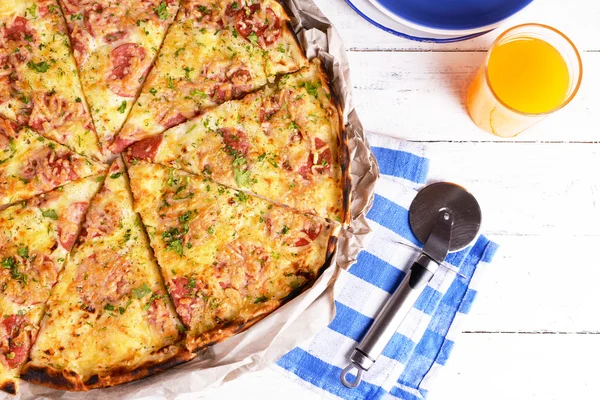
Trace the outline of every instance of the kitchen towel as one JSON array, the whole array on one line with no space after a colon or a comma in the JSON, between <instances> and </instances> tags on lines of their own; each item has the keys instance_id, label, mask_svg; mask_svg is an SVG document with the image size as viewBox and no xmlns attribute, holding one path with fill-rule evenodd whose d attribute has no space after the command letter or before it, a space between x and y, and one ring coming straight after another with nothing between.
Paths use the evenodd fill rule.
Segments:
<instances>
[{"instance_id":1,"label":"kitchen towel","mask_svg":"<svg viewBox=\"0 0 600 400\"><path fill-rule=\"evenodd\" d=\"M388 137L368 135L368 140L380 166L381 176L377 184L372 208L367 216L371 230L366 247L359 255L357 262L345 274L342 288L336 296L336 316L326 329L282 357L274 367L295 381L326 396L348 399L377 399L382 398L410 400L425 399L435 375L446 363L453 347L461 318L468 314L477 292L477 278L488 266L499 246L480 235L472 246L462 251L450 254L444 262L448 269L440 268L377 361L363 376L362 383L355 389L345 388L340 381L340 372L347 364L351 352L367 331L377 313L402 280L422 245L411 232L408 220L408 208L417 191L427 180L429 161L422 146Z\"/></svg>"}]
</instances>

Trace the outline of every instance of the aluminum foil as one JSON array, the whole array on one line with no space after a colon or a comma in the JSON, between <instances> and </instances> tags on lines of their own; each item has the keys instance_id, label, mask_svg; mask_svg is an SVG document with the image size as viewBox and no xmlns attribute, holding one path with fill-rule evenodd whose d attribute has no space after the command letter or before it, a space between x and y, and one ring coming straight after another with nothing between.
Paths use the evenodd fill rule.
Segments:
<instances>
[{"instance_id":1,"label":"aluminum foil","mask_svg":"<svg viewBox=\"0 0 600 400\"><path fill-rule=\"evenodd\" d=\"M342 110L348 138L351 167L351 222L342 231L333 261L311 288L281 307L249 329L201 352L197 358L185 364L145 379L110 388L93 390L89 392L68 392L55 390L21 381L20 393L16 398L25 399L135 399L148 396L171 399L180 394L198 392L208 387L216 387L245 373L265 368L303 341L308 339L327 326L335 316L334 296L345 280L345 271L354 263L366 237L370 230L364 217L372 205L375 183L379 175L379 168L366 140L363 129L353 105L348 61L341 38L330 22L311 0L282 0L292 19L292 26L309 59L319 57L323 62Z\"/></svg>"}]
</instances>

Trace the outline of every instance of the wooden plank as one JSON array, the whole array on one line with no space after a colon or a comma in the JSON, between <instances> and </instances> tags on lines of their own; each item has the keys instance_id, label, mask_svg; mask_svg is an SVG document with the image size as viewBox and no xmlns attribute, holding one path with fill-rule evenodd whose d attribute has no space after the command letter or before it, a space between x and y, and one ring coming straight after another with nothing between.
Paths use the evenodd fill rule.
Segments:
<instances>
[{"instance_id":1,"label":"wooden plank","mask_svg":"<svg viewBox=\"0 0 600 400\"><path fill-rule=\"evenodd\" d=\"M471 311L460 328L464 331L481 332L531 332L600 333L600 318L596 318L600 313L600 292L597 287L600 280L600 269L597 260L588 260L583 254L583 249L595 249L598 245L600 237L572 236L566 234L557 236L514 236L490 237L501 246L493 263L485 269L474 284L478 291L478 295Z\"/></svg>"},{"instance_id":2,"label":"wooden plank","mask_svg":"<svg viewBox=\"0 0 600 400\"><path fill-rule=\"evenodd\" d=\"M430 159L430 181L442 180L453 181L466 187L476 196L483 210L483 230L489 234L505 236L542 236L546 237L583 236L600 236L600 143L591 144L575 143L466 143L441 142L427 144L427 154Z\"/></svg>"},{"instance_id":3,"label":"wooden plank","mask_svg":"<svg viewBox=\"0 0 600 400\"><path fill-rule=\"evenodd\" d=\"M446 369L441 372L434 383L427 399L432 400L459 399L464 400L566 400L584 398L596 398L600 390L600 381L597 377L596 361L600 356L600 335L546 335L464 334L459 344L455 347Z\"/></svg>"},{"instance_id":4,"label":"wooden plank","mask_svg":"<svg viewBox=\"0 0 600 400\"><path fill-rule=\"evenodd\" d=\"M550 116L515 139L504 139L480 130L471 120L465 108L466 90L476 70L483 62L485 54L474 52L441 53L437 52L411 53L349 53L354 98L357 109L364 126L370 131L417 141L435 141L439 140L462 141L598 141L598 116L600 112L600 75L592 72L600 70L600 52L584 54L584 79L577 97L565 108Z\"/></svg>"},{"instance_id":5,"label":"wooden plank","mask_svg":"<svg viewBox=\"0 0 600 400\"><path fill-rule=\"evenodd\" d=\"M512 26L520 23L531 22L543 23L556 27L572 38L581 50L600 50L600 2L593 0L575 1L567 2L563 0L537 0L520 14L505 23L495 31L482 37L466 41L450 44L442 44L423 43L407 40L388 33L370 24L357 14L343 0L316 0L315 2L323 12L332 22L342 37L347 49L363 51L422 51L426 50L445 51L456 51L487 50L492 42L499 33Z\"/></svg>"}]
</instances>

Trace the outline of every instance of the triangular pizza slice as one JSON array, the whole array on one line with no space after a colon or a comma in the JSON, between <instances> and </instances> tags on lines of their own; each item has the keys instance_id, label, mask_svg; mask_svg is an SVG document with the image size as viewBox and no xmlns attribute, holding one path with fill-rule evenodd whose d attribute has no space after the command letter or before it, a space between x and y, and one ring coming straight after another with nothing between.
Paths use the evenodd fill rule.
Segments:
<instances>
[{"instance_id":1,"label":"triangular pizza slice","mask_svg":"<svg viewBox=\"0 0 600 400\"><path fill-rule=\"evenodd\" d=\"M334 249L339 225L320 218L300 213L220 185L202 177L194 176L180 170L134 160L128 169L136 207L150 236L150 240L177 311L186 327L186 346L193 351L225 339L249 327L314 282L323 267L327 265Z\"/></svg>"},{"instance_id":2,"label":"triangular pizza slice","mask_svg":"<svg viewBox=\"0 0 600 400\"><path fill-rule=\"evenodd\" d=\"M20 376L26 380L60 389L81 390L115 385L149 375L191 359L195 355L176 345L182 335L183 328L171 304L139 217L134 210L124 167L119 157L112 165L100 191L91 202L81 234L47 303L47 310L36 342L32 348L29 362Z\"/></svg>"},{"instance_id":3,"label":"triangular pizza slice","mask_svg":"<svg viewBox=\"0 0 600 400\"><path fill-rule=\"evenodd\" d=\"M82 154L98 159L102 159L96 133L86 103L72 53L66 26L61 10L56 0L1 0L0 5L0 114L22 126L27 125L37 132Z\"/></svg>"},{"instance_id":4,"label":"triangular pizza slice","mask_svg":"<svg viewBox=\"0 0 600 400\"><path fill-rule=\"evenodd\" d=\"M102 147L111 143L124 122L151 66L168 28L174 19L179 6L178 0L97 0L91 1L61 0L67 23L82 84Z\"/></svg>"},{"instance_id":5,"label":"triangular pizza slice","mask_svg":"<svg viewBox=\"0 0 600 400\"><path fill-rule=\"evenodd\" d=\"M18 386L17 378L21 368L27 359L31 345L35 339L40 321L44 312L44 306L75 241L91 198L97 191L104 176L100 175L86 178L66 185L0 211L0 313L0 389L12 394L16 393Z\"/></svg>"},{"instance_id":6,"label":"triangular pizza slice","mask_svg":"<svg viewBox=\"0 0 600 400\"><path fill-rule=\"evenodd\" d=\"M113 151L118 152L134 142L161 132L193 117L203 110L231 99L239 98L275 79L276 75L296 71L307 63L302 51L289 27L288 18L282 6L275 0L184 0L176 20L169 30L157 59L127 120L112 147Z\"/></svg>"},{"instance_id":7,"label":"triangular pizza slice","mask_svg":"<svg viewBox=\"0 0 600 400\"><path fill-rule=\"evenodd\" d=\"M269 86L240 100L230 101L214 108L193 119L168 130L162 136L157 136L138 142L131 147L131 155L136 158L145 159L209 177L219 183L249 191L276 202L341 222L344 218L344 205L348 200L347 156L343 155L341 119L319 62L316 58L310 66L296 73L283 76L276 85Z\"/></svg>"},{"instance_id":8,"label":"triangular pizza slice","mask_svg":"<svg viewBox=\"0 0 600 400\"><path fill-rule=\"evenodd\" d=\"M104 165L76 153L65 146L39 135L26 127L17 132L13 123L0 118L0 206L27 199L75 180L102 173L107 169Z\"/></svg>"}]
</instances>

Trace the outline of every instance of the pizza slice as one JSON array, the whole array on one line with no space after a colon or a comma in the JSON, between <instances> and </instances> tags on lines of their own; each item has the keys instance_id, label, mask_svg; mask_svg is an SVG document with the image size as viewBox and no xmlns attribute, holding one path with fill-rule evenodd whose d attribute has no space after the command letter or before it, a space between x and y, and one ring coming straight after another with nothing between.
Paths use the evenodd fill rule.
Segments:
<instances>
[{"instance_id":1,"label":"pizza slice","mask_svg":"<svg viewBox=\"0 0 600 400\"><path fill-rule=\"evenodd\" d=\"M87 107L72 54L66 27L60 8L55 0L2 0L0 4L0 114L22 126L27 125L42 135L66 146L81 154L98 159L102 159L95 130Z\"/></svg>"},{"instance_id":2,"label":"pizza slice","mask_svg":"<svg viewBox=\"0 0 600 400\"><path fill-rule=\"evenodd\" d=\"M276 75L295 71L307 64L303 53L289 27L288 18L280 4L275 0L184 0L175 23L171 26L158 56L155 67L151 71L129 116L111 149L118 153L133 142L159 133L193 117L203 110L231 99L240 98L275 79Z\"/></svg>"},{"instance_id":3,"label":"pizza slice","mask_svg":"<svg viewBox=\"0 0 600 400\"><path fill-rule=\"evenodd\" d=\"M154 60L168 27L175 17L179 4L177 0L97 0L93 1L61 0L66 19L81 80L100 142L103 147L111 143L115 135L121 127Z\"/></svg>"},{"instance_id":4,"label":"pizza slice","mask_svg":"<svg viewBox=\"0 0 600 400\"><path fill-rule=\"evenodd\" d=\"M247 328L302 291L317 278L322 268L328 264L335 246L339 225L317 217L305 215L215 183L210 180L160 165L132 160L128 169L135 205L149 233L150 240L177 311L186 327L186 345L191 352L225 339Z\"/></svg>"},{"instance_id":5,"label":"pizza slice","mask_svg":"<svg viewBox=\"0 0 600 400\"><path fill-rule=\"evenodd\" d=\"M46 302L77 236L82 221L90 200L97 190L103 177L99 175L86 178L66 185L0 211L0 283L1 289L0 294L0 390L15 394L17 390L19 371L27 359L31 345L35 339Z\"/></svg>"},{"instance_id":6,"label":"pizza slice","mask_svg":"<svg viewBox=\"0 0 600 400\"><path fill-rule=\"evenodd\" d=\"M136 143L131 147L130 154L134 157L148 160L209 177L219 183L249 191L304 212L312 213L342 222L348 199L347 156L343 154L341 120L319 61L315 59L309 67L296 73L282 76L279 82L240 100L227 102L167 131L161 136L152 137Z\"/></svg>"},{"instance_id":7,"label":"pizza slice","mask_svg":"<svg viewBox=\"0 0 600 400\"><path fill-rule=\"evenodd\" d=\"M105 166L78 154L66 147L42 136L26 128L17 131L14 123L0 118L0 206L27 199L75 180L89 176L99 174L106 170Z\"/></svg>"},{"instance_id":8,"label":"pizza slice","mask_svg":"<svg viewBox=\"0 0 600 400\"><path fill-rule=\"evenodd\" d=\"M98 195L91 202L81 234L47 303L47 310L36 341L31 350L30 360L21 373L22 379L59 389L80 390L110 386L141 378L189 360L196 355L175 344L181 340L183 328L171 304L139 217L133 210L132 200L122 162L119 157L112 165Z\"/></svg>"}]
</instances>

